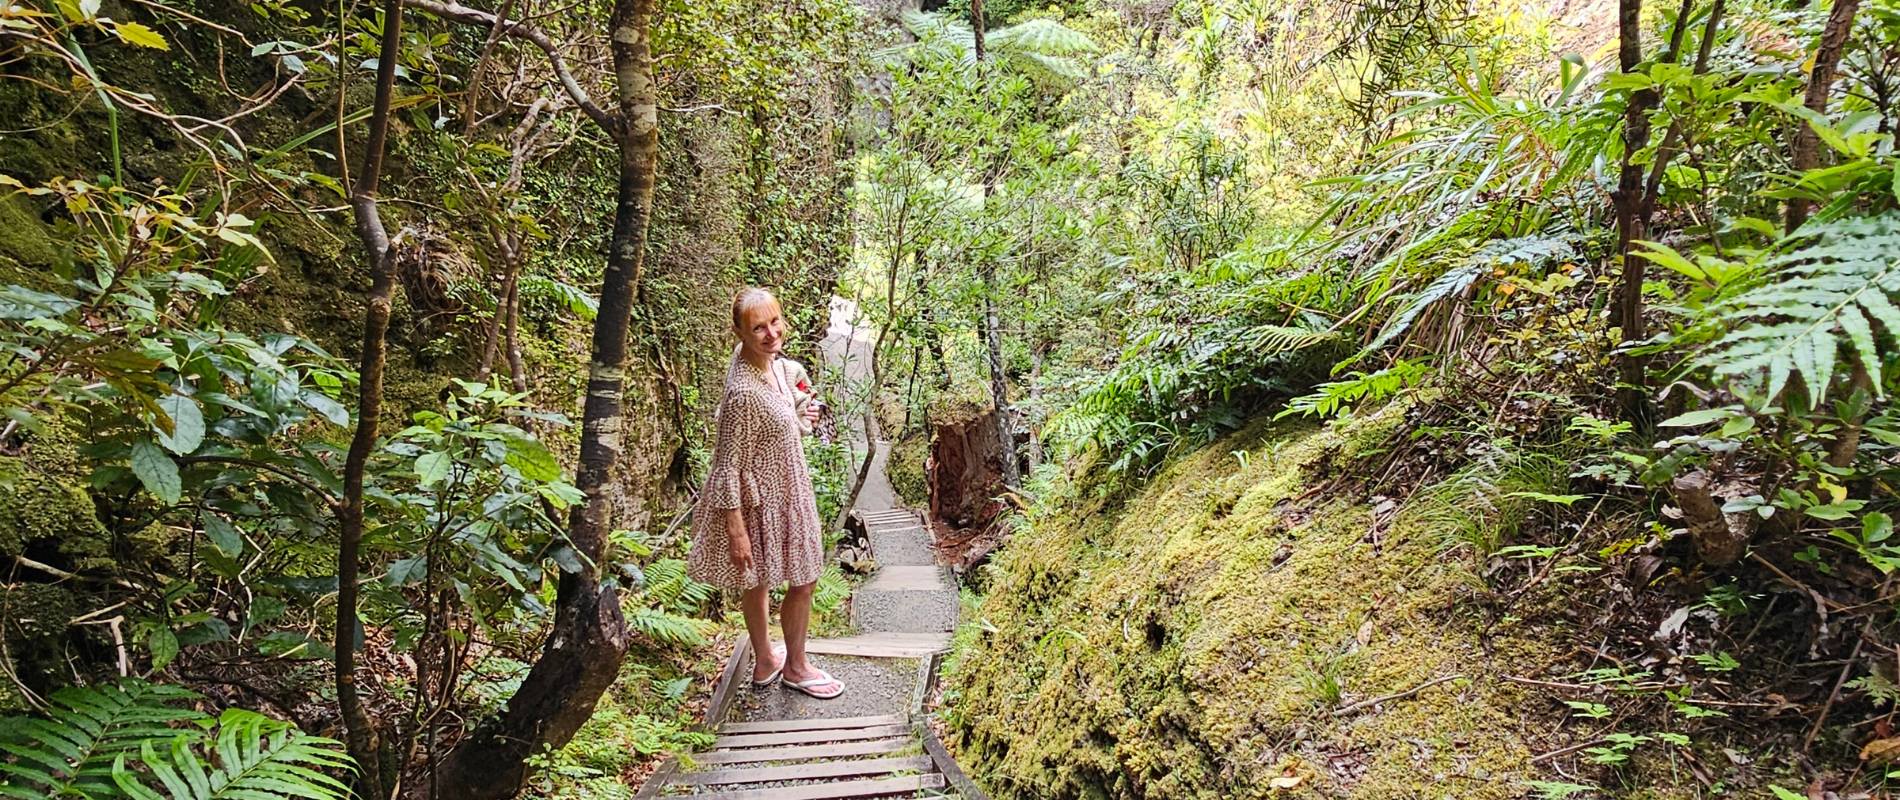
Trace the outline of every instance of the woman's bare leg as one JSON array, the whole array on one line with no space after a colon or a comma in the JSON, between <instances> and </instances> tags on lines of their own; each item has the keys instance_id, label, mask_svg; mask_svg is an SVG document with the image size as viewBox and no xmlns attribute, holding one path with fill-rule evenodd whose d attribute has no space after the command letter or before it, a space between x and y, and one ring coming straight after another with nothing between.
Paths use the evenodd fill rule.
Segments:
<instances>
[{"instance_id":1,"label":"woman's bare leg","mask_svg":"<svg viewBox=\"0 0 1900 800\"><path fill-rule=\"evenodd\" d=\"M774 657L772 643L769 636L770 586L761 585L745 589L742 594L741 605L754 658L753 681L764 680L781 666ZM802 639L798 647L802 655ZM789 600L786 608L789 616ZM809 607L807 602L807 616Z\"/></svg>"},{"instance_id":2,"label":"woman's bare leg","mask_svg":"<svg viewBox=\"0 0 1900 800\"><path fill-rule=\"evenodd\" d=\"M807 679L815 674L806 659L806 643L815 586L815 582L790 587L781 605L781 624L786 645L786 674L795 681Z\"/></svg>"}]
</instances>

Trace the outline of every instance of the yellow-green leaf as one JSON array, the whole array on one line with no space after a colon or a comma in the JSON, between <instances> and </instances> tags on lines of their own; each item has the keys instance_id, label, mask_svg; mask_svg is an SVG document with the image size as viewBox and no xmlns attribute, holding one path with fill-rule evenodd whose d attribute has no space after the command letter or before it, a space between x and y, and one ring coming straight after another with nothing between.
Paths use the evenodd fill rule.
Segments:
<instances>
[{"instance_id":1,"label":"yellow-green leaf","mask_svg":"<svg viewBox=\"0 0 1900 800\"><path fill-rule=\"evenodd\" d=\"M170 49L169 44L165 38L154 30L142 24L134 22L121 22L116 25L115 31L121 40L128 44L164 51Z\"/></svg>"}]
</instances>

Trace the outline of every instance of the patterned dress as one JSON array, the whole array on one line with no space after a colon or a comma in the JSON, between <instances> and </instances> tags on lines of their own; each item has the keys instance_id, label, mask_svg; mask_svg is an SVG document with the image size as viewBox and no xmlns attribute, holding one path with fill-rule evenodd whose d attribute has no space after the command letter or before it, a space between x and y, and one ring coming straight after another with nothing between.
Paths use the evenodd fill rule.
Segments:
<instances>
[{"instance_id":1,"label":"patterned dress","mask_svg":"<svg viewBox=\"0 0 1900 800\"><path fill-rule=\"evenodd\" d=\"M716 414L717 429L711 469L694 509L688 573L696 580L730 589L784 584L801 585L816 581L821 574L823 554L815 495L803 449L800 420L789 395L804 369L788 359L776 359L773 367L785 381L784 391L775 386L771 378L744 361L736 350L727 371L723 398ZM727 510L740 508L753 556L753 568L742 575L731 565Z\"/></svg>"}]
</instances>

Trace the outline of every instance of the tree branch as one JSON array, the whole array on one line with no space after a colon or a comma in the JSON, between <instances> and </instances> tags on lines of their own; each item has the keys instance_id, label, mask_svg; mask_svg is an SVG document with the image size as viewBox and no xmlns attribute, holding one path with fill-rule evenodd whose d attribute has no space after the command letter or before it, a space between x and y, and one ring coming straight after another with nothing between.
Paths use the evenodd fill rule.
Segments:
<instances>
[{"instance_id":1,"label":"tree branch","mask_svg":"<svg viewBox=\"0 0 1900 800\"><path fill-rule=\"evenodd\" d=\"M565 91L586 114L611 135L617 135L618 127L612 115L595 104L567 67L557 44L539 29L518 21L506 24L501 30L502 35L525 40L539 47L546 55L550 65ZM465 24L495 28L498 24L497 15L462 5L454 0L402 0L403 5L425 11L448 20Z\"/></svg>"}]
</instances>

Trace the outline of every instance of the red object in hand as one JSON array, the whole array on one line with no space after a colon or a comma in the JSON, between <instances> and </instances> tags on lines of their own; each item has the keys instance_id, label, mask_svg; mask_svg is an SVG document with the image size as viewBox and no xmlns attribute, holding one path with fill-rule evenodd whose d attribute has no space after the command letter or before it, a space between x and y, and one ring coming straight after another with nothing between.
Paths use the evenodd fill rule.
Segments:
<instances>
[{"instance_id":1,"label":"red object in hand","mask_svg":"<svg viewBox=\"0 0 1900 800\"><path fill-rule=\"evenodd\" d=\"M810 387L807 381L802 379L796 388L802 392L810 393Z\"/></svg>"}]
</instances>

